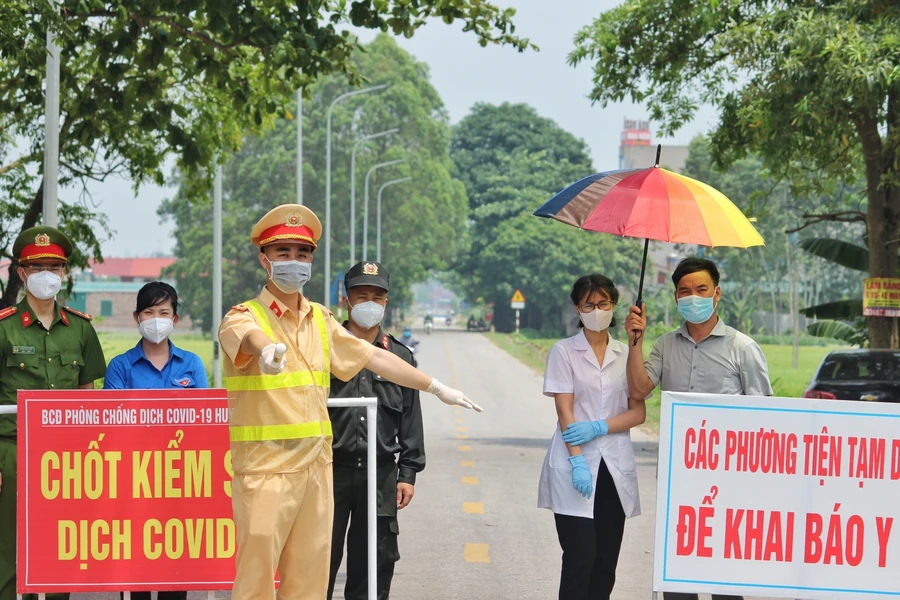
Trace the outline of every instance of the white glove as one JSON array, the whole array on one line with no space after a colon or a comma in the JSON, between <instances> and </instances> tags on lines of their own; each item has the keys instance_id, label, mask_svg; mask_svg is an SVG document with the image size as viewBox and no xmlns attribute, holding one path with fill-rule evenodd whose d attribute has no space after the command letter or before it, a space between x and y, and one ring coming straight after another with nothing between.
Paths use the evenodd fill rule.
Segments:
<instances>
[{"instance_id":1,"label":"white glove","mask_svg":"<svg viewBox=\"0 0 900 600\"><path fill-rule=\"evenodd\" d=\"M437 380L433 378L431 383L426 391L437 396L443 403L453 406L458 406L474 410L477 412L483 412L482 408L467 398L464 393L444 385Z\"/></svg>"},{"instance_id":2,"label":"white glove","mask_svg":"<svg viewBox=\"0 0 900 600\"><path fill-rule=\"evenodd\" d=\"M276 361L275 357L279 344L272 343L266 346L261 352L258 363L262 373L270 375L277 374L284 370L286 363L286 359L283 354L283 350L281 351L282 355L280 361Z\"/></svg>"}]
</instances>

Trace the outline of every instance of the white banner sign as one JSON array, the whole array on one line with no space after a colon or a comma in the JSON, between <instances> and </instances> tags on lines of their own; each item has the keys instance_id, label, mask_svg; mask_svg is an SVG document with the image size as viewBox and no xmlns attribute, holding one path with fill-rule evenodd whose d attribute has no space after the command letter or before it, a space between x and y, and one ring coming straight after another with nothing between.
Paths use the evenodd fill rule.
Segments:
<instances>
[{"instance_id":1,"label":"white banner sign","mask_svg":"<svg viewBox=\"0 0 900 600\"><path fill-rule=\"evenodd\" d=\"M654 590L819 600L900 597L900 404L674 393L662 393L654 579Z\"/></svg>"}]
</instances>

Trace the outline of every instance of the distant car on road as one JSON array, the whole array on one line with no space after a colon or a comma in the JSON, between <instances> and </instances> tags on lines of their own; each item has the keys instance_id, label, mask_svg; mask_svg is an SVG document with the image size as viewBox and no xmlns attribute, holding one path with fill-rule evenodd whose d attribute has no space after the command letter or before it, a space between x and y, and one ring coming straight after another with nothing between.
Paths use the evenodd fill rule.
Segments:
<instances>
[{"instance_id":1,"label":"distant car on road","mask_svg":"<svg viewBox=\"0 0 900 600\"><path fill-rule=\"evenodd\" d=\"M805 393L804 398L889 402L900 402L900 352L889 350L841 350L831 352L824 358Z\"/></svg>"}]
</instances>

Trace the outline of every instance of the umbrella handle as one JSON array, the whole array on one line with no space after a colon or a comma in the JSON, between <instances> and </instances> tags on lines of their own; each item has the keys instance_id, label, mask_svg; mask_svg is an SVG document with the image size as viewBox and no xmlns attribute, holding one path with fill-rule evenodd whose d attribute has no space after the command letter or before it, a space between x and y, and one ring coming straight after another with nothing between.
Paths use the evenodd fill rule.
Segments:
<instances>
[{"instance_id":1,"label":"umbrella handle","mask_svg":"<svg viewBox=\"0 0 900 600\"><path fill-rule=\"evenodd\" d=\"M649 238L646 238L645 240L639 285L636 305L639 311L642 313L643 300L642 299L643 286L644 282L649 245ZM635 339L632 345L635 347L644 333L637 330L633 330L635 334Z\"/></svg>"}]
</instances>

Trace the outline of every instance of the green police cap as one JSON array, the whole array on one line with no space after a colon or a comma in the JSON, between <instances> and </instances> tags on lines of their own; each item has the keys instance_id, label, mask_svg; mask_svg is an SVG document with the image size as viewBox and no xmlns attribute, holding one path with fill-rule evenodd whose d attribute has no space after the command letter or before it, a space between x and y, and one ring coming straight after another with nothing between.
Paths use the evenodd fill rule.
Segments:
<instances>
[{"instance_id":1,"label":"green police cap","mask_svg":"<svg viewBox=\"0 0 900 600\"><path fill-rule=\"evenodd\" d=\"M16 238L13 248L13 254L18 257L20 263L31 261L53 259L67 262L68 257L72 251L72 245L69 239L61 232L53 227L45 226L37 226L25 230Z\"/></svg>"}]
</instances>

